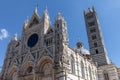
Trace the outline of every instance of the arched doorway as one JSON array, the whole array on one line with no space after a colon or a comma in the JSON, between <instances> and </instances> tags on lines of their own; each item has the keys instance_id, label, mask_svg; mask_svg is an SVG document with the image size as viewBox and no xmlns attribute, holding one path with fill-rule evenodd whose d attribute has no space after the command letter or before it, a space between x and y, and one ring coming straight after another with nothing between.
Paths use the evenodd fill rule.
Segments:
<instances>
[{"instance_id":1,"label":"arched doorway","mask_svg":"<svg viewBox=\"0 0 120 80\"><path fill-rule=\"evenodd\" d=\"M51 63L46 63L43 67L42 71L43 73L42 80L53 80L52 77L52 69L53 71Z\"/></svg>"},{"instance_id":2,"label":"arched doorway","mask_svg":"<svg viewBox=\"0 0 120 80\"><path fill-rule=\"evenodd\" d=\"M8 74L9 78L8 76L9 80L18 80L17 77L18 77L17 72L18 72L18 68L16 66L12 66L9 70L8 72L9 76Z\"/></svg>"},{"instance_id":3,"label":"arched doorway","mask_svg":"<svg viewBox=\"0 0 120 80\"><path fill-rule=\"evenodd\" d=\"M34 65L32 61L29 61L25 62L22 66L22 70L21 68L22 74L23 74L22 79L27 80L34 80L35 76L34 77L33 67L34 69L33 65Z\"/></svg>"},{"instance_id":4,"label":"arched doorway","mask_svg":"<svg viewBox=\"0 0 120 80\"><path fill-rule=\"evenodd\" d=\"M38 76L41 77L38 79L43 80L54 80L53 75L53 67L51 58L46 56L46 57L41 58L40 62L39 63L39 71L41 75L42 76Z\"/></svg>"}]
</instances>

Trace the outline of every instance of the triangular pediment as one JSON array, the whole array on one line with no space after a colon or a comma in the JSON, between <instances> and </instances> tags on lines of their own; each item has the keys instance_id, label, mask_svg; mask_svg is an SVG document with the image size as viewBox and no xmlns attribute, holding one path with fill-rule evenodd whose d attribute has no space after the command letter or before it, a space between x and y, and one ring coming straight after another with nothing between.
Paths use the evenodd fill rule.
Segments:
<instances>
[{"instance_id":1,"label":"triangular pediment","mask_svg":"<svg viewBox=\"0 0 120 80\"><path fill-rule=\"evenodd\" d=\"M40 22L40 18L38 14L39 13L34 13L31 18L28 25L28 28L30 28L34 26L39 24Z\"/></svg>"},{"instance_id":2,"label":"triangular pediment","mask_svg":"<svg viewBox=\"0 0 120 80\"><path fill-rule=\"evenodd\" d=\"M27 53L23 62L24 63L28 61L33 61L34 59L34 57L30 54L32 53L28 53L28 55Z\"/></svg>"}]
</instances>

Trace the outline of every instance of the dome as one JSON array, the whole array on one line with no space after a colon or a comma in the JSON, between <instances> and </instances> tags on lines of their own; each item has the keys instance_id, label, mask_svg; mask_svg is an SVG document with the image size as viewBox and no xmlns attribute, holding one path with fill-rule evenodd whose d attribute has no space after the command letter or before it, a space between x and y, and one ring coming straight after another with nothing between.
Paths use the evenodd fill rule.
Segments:
<instances>
[{"instance_id":1,"label":"dome","mask_svg":"<svg viewBox=\"0 0 120 80\"><path fill-rule=\"evenodd\" d=\"M80 52L81 54L85 54L90 55L90 52L86 49L82 47L81 49L80 47Z\"/></svg>"},{"instance_id":2,"label":"dome","mask_svg":"<svg viewBox=\"0 0 120 80\"><path fill-rule=\"evenodd\" d=\"M80 40L80 38L76 44L77 49L79 49L83 47L83 44Z\"/></svg>"},{"instance_id":3,"label":"dome","mask_svg":"<svg viewBox=\"0 0 120 80\"><path fill-rule=\"evenodd\" d=\"M80 48L83 47L83 43L79 41L80 42L77 42L76 46L78 47L76 48Z\"/></svg>"},{"instance_id":4,"label":"dome","mask_svg":"<svg viewBox=\"0 0 120 80\"><path fill-rule=\"evenodd\" d=\"M83 43L79 40L78 41L76 44L77 50L80 51L80 54L89 55L90 55L90 52L86 49L83 47Z\"/></svg>"}]
</instances>

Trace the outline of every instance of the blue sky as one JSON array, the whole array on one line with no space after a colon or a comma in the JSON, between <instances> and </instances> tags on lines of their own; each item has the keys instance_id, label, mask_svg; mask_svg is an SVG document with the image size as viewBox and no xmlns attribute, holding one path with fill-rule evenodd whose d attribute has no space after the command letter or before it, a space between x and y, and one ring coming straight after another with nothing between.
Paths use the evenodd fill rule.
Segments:
<instances>
[{"instance_id":1,"label":"blue sky","mask_svg":"<svg viewBox=\"0 0 120 80\"><path fill-rule=\"evenodd\" d=\"M50 15L51 23L54 24L54 19L58 12L61 12L67 22L69 37L69 42L72 47L75 47L76 41L77 43L78 37L84 43L84 47L88 49L89 49L88 45L87 36L86 32L84 19L83 15L83 11L88 9L88 7L90 7L94 6L94 7L98 14L99 19L101 24L103 37L104 37L104 40L109 57L119 68L120 66L120 59L119 61L120 53L120 31L120 21L119 23L120 15L120 0L0 0L0 66L2 66L5 55L8 42L10 41L15 33L17 33L20 38L21 36L21 35L23 24L28 15L29 19L32 15L36 4L38 4L38 11L41 18L43 14L44 9L45 11L46 6L48 7L49 15Z\"/></svg>"}]
</instances>

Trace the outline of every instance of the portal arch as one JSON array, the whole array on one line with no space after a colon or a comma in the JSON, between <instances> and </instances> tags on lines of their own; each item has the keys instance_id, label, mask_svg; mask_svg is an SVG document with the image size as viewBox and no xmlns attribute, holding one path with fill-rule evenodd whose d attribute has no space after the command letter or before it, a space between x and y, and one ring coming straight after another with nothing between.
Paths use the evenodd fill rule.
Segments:
<instances>
[{"instance_id":1,"label":"portal arch","mask_svg":"<svg viewBox=\"0 0 120 80\"><path fill-rule=\"evenodd\" d=\"M45 57L42 57L38 63L38 68L40 69L38 69L40 73L41 76L39 76L41 80L53 80L54 69L53 68L53 62L51 58L52 57L47 56L43 56Z\"/></svg>"}]
</instances>

